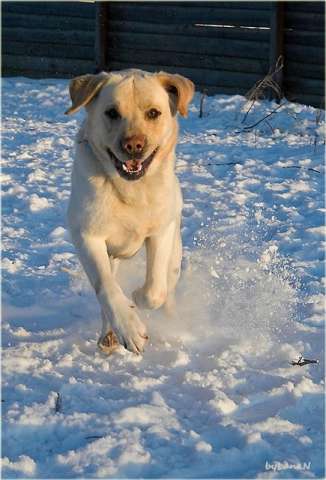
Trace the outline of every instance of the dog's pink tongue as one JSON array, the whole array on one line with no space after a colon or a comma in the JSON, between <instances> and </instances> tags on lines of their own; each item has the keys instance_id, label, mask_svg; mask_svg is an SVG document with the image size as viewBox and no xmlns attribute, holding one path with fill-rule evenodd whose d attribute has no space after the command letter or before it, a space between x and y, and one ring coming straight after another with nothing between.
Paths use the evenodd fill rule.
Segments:
<instances>
[{"instance_id":1,"label":"dog's pink tongue","mask_svg":"<svg viewBox=\"0 0 326 480\"><path fill-rule=\"evenodd\" d=\"M129 171L135 171L139 170L139 169L141 165L141 161L133 159L131 160L127 160L125 163Z\"/></svg>"}]
</instances>

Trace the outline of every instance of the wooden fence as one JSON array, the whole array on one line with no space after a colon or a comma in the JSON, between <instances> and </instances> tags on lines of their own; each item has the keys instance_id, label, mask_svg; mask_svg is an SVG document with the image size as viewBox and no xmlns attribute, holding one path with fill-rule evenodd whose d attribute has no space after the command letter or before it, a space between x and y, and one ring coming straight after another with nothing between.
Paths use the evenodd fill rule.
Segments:
<instances>
[{"instance_id":1,"label":"wooden fence","mask_svg":"<svg viewBox=\"0 0 326 480\"><path fill-rule=\"evenodd\" d=\"M285 95L288 99L320 107L324 105L324 35L325 19L324 2L197 2L100 2L96 3L74 2L3 2L3 71L5 75L54 76L67 77L101 69L108 70L135 67L153 71L161 69L186 75L194 81L198 89L213 93L244 94L267 73L280 54L284 59L284 68L277 78Z\"/></svg>"},{"instance_id":2,"label":"wooden fence","mask_svg":"<svg viewBox=\"0 0 326 480\"><path fill-rule=\"evenodd\" d=\"M95 4L83 2L44 2L2 2L2 67L4 75L22 75L36 78L41 77L69 77L94 71L95 67L94 45L95 41Z\"/></svg>"}]
</instances>

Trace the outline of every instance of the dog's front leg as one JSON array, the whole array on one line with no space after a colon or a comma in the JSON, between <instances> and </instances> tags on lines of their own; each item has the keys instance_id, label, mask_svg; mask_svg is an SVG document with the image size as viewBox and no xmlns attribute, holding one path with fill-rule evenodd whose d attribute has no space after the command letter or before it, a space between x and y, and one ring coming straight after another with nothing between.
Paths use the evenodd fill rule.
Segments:
<instances>
[{"instance_id":1,"label":"dog's front leg","mask_svg":"<svg viewBox=\"0 0 326 480\"><path fill-rule=\"evenodd\" d=\"M103 319L112 329L121 344L125 346L128 350L138 353L142 352L144 344L147 338L145 326L138 317L135 306L124 294L121 288L114 277L114 273L107 252L106 244L104 239L90 235L81 234L80 232L72 232L72 238L81 262L86 273L96 293L96 295L101 307Z\"/></svg>"},{"instance_id":2,"label":"dog's front leg","mask_svg":"<svg viewBox=\"0 0 326 480\"><path fill-rule=\"evenodd\" d=\"M146 239L146 254L147 258L146 273L146 278L144 286L133 293L133 297L137 305L141 308L157 309L165 303L168 292L167 278L168 280L168 271L175 234L176 228L176 222L172 221L164 231L157 234Z\"/></svg>"}]
</instances>

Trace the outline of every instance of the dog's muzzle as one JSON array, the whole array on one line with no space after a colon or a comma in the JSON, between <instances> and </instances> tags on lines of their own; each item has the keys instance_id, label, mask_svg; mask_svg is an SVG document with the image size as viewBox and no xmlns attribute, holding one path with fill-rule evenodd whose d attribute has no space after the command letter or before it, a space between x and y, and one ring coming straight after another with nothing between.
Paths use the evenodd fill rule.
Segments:
<instances>
[{"instance_id":1,"label":"dog's muzzle","mask_svg":"<svg viewBox=\"0 0 326 480\"><path fill-rule=\"evenodd\" d=\"M144 160L137 159L133 158L125 161L125 162L120 161L108 147L107 151L111 158L117 170L121 177L127 180L137 180L143 176L146 172L149 166L152 162L157 152L159 147L155 147L157 148Z\"/></svg>"}]
</instances>

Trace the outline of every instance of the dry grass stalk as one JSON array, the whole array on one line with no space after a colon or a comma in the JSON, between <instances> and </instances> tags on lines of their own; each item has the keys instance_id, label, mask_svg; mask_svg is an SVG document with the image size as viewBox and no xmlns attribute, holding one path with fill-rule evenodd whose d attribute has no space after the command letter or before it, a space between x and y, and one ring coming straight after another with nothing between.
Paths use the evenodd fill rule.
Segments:
<instances>
[{"instance_id":1,"label":"dry grass stalk","mask_svg":"<svg viewBox=\"0 0 326 480\"><path fill-rule=\"evenodd\" d=\"M61 411L62 405L62 400L61 396L59 392L57 392L57 395L55 403L55 413L59 413Z\"/></svg>"},{"instance_id":2,"label":"dry grass stalk","mask_svg":"<svg viewBox=\"0 0 326 480\"><path fill-rule=\"evenodd\" d=\"M316 126L314 136L314 153L316 153L318 143L319 139L319 132L318 132L321 120L322 120L322 113L323 113L321 109L317 109L316 113L315 122ZM325 141L324 142L325 144Z\"/></svg>"},{"instance_id":3,"label":"dry grass stalk","mask_svg":"<svg viewBox=\"0 0 326 480\"><path fill-rule=\"evenodd\" d=\"M204 109L203 111L204 105L204 101L207 94L207 90L204 89L201 96L200 103L200 107L199 118L202 118L204 114Z\"/></svg>"},{"instance_id":4,"label":"dry grass stalk","mask_svg":"<svg viewBox=\"0 0 326 480\"><path fill-rule=\"evenodd\" d=\"M283 58L281 55L278 59L274 68L271 67L267 75L263 79L258 81L247 93L245 96L247 99L247 105L249 102L249 107L246 112L241 122L244 123L247 117L254 105L256 101L266 98L267 94L270 95L272 91L274 95L279 101L282 97L282 91L279 85L274 79L277 74L282 70L284 66L283 62Z\"/></svg>"},{"instance_id":5,"label":"dry grass stalk","mask_svg":"<svg viewBox=\"0 0 326 480\"><path fill-rule=\"evenodd\" d=\"M265 121L266 123L266 119L273 115L286 104L283 102L270 112L253 124L252 125L244 126L241 131L236 132L236 133L240 133L242 131L249 131L253 129L261 123Z\"/></svg>"}]
</instances>

